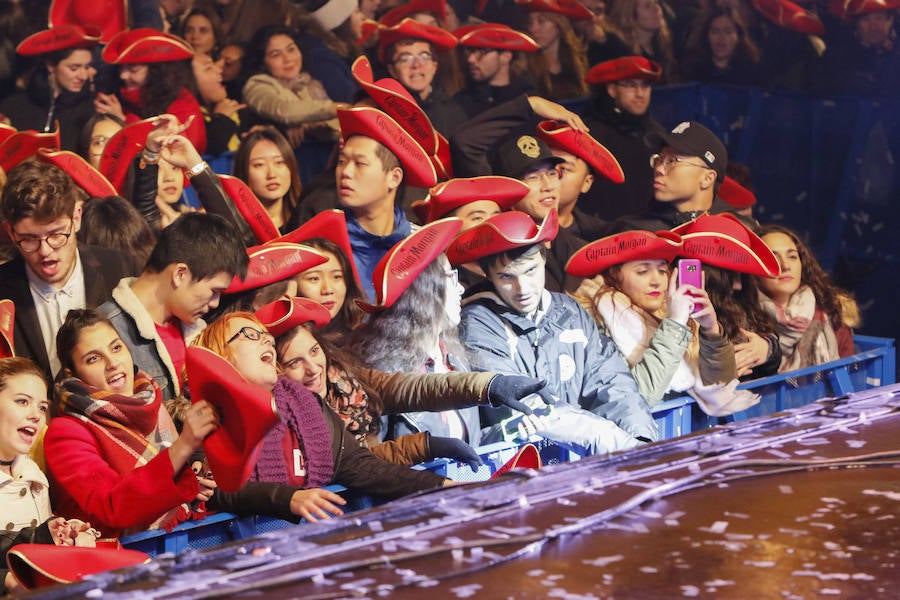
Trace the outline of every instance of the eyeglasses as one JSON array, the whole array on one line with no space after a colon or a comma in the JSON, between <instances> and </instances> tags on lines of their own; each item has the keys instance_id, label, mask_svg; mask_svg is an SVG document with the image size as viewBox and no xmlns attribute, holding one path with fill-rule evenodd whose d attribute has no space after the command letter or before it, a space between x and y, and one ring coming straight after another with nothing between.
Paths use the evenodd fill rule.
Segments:
<instances>
[{"instance_id":1,"label":"eyeglasses","mask_svg":"<svg viewBox=\"0 0 900 600\"><path fill-rule=\"evenodd\" d=\"M394 61L394 65L413 66L417 61L423 64L429 64L435 59L434 55L429 52L422 52L418 54L404 53L399 55Z\"/></svg>"},{"instance_id":2,"label":"eyeglasses","mask_svg":"<svg viewBox=\"0 0 900 600\"><path fill-rule=\"evenodd\" d=\"M45 240L47 244L51 249L58 249L66 245L72 233L74 222L70 222L69 230L67 233L59 232L52 233L44 237L39 237L27 236L21 239L14 240L17 247L24 253L30 254L39 250ZM19 234L13 231L18 239Z\"/></svg>"},{"instance_id":3,"label":"eyeglasses","mask_svg":"<svg viewBox=\"0 0 900 600\"><path fill-rule=\"evenodd\" d=\"M539 184L545 176L549 182L560 180L560 172L555 168L553 169L546 169L530 173L522 178L523 182L529 185Z\"/></svg>"},{"instance_id":4,"label":"eyeglasses","mask_svg":"<svg viewBox=\"0 0 900 600\"><path fill-rule=\"evenodd\" d=\"M258 341L261 339L266 339L271 340L274 344L274 338L271 334L248 326L243 327L226 341L226 345L230 344L241 336L243 336L249 340L254 341Z\"/></svg>"},{"instance_id":5,"label":"eyeglasses","mask_svg":"<svg viewBox=\"0 0 900 600\"><path fill-rule=\"evenodd\" d=\"M710 169L709 165L694 163L678 156L669 154L664 156L658 153L651 156L649 162L651 168L656 169L661 167L663 172L667 173L676 166L681 165L688 165L706 169Z\"/></svg>"},{"instance_id":6,"label":"eyeglasses","mask_svg":"<svg viewBox=\"0 0 900 600\"><path fill-rule=\"evenodd\" d=\"M623 88L632 90L640 88L641 89L647 89L651 88L651 82L647 80L623 80L615 82L615 86L616 85Z\"/></svg>"},{"instance_id":7,"label":"eyeglasses","mask_svg":"<svg viewBox=\"0 0 900 600\"><path fill-rule=\"evenodd\" d=\"M480 60L483 56L492 52L499 52L499 50L495 48L485 48L465 47L463 50L464 57L468 58L474 56L476 60Z\"/></svg>"}]
</instances>

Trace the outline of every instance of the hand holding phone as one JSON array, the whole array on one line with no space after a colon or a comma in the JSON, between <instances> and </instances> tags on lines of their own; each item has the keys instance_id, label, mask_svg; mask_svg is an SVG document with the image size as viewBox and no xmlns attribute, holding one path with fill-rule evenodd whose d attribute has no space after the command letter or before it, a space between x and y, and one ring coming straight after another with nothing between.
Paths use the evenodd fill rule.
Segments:
<instances>
[{"instance_id":1,"label":"hand holding phone","mask_svg":"<svg viewBox=\"0 0 900 600\"><path fill-rule=\"evenodd\" d=\"M677 261L678 275L678 286L690 285L703 290L702 265L701 260L695 259L680 259ZM694 311L700 310L701 306L695 303Z\"/></svg>"}]
</instances>

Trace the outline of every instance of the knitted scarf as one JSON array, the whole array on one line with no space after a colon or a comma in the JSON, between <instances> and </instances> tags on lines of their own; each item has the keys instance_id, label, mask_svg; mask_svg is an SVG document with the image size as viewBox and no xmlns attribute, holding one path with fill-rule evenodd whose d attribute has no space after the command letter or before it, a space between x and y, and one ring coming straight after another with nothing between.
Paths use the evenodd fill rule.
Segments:
<instances>
[{"instance_id":1,"label":"knitted scarf","mask_svg":"<svg viewBox=\"0 0 900 600\"><path fill-rule=\"evenodd\" d=\"M177 431L161 399L161 390L150 376L139 370L135 377L133 395L124 395L98 389L74 377L64 379L56 387L57 396L60 400L59 413L75 418L83 423L98 442L102 458L119 474L126 474L146 464L164 449L169 447L177 437ZM148 529L169 528L190 517L190 508L183 504L168 511L151 524Z\"/></svg>"},{"instance_id":2,"label":"knitted scarf","mask_svg":"<svg viewBox=\"0 0 900 600\"><path fill-rule=\"evenodd\" d=\"M287 483L287 467L282 447L282 441L289 429L294 432L299 439L302 452L306 460L307 476L305 487L309 488L320 487L330 484L334 474L331 434L317 398L300 384L284 377L279 377L273 390L276 406L282 419L270 430L262 440L258 459L250 480L280 483Z\"/></svg>"},{"instance_id":3,"label":"knitted scarf","mask_svg":"<svg viewBox=\"0 0 900 600\"><path fill-rule=\"evenodd\" d=\"M776 320L776 331L782 352L782 361L778 372L785 372L825 363L839 358L838 344L831 325L823 311L817 308L814 293L808 286L802 285L790 298L784 310L760 290L759 299L762 309Z\"/></svg>"}]
</instances>

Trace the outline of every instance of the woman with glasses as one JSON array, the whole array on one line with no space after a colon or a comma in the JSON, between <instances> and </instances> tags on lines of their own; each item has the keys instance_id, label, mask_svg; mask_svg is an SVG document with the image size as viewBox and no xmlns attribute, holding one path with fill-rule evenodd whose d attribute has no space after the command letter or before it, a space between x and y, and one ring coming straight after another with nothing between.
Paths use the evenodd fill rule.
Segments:
<instances>
[{"instance_id":1,"label":"woman with glasses","mask_svg":"<svg viewBox=\"0 0 900 600\"><path fill-rule=\"evenodd\" d=\"M323 487L335 483L366 493L395 497L419 491L448 485L450 481L430 472L413 470L383 461L361 446L335 413L301 384L278 373L273 337L254 314L237 312L228 314L208 326L195 341L194 345L208 349L225 358L247 381L272 391L281 420L262 440L257 461L251 475L251 481L272 482L296 488L291 503L294 512L308 520L326 519L342 514L343 498Z\"/></svg>"},{"instance_id":2,"label":"woman with glasses","mask_svg":"<svg viewBox=\"0 0 900 600\"><path fill-rule=\"evenodd\" d=\"M284 25L269 25L257 31L250 43L243 64L246 73L251 74L243 87L243 97L249 108L265 120L275 124L284 132L294 148L298 148L303 138L310 137L330 141L336 140L339 134L339 126L336 117L340 105L329 98L322 84L303 71L303 55L299 39L294 30Z\"/></svg>"}]
</instances>

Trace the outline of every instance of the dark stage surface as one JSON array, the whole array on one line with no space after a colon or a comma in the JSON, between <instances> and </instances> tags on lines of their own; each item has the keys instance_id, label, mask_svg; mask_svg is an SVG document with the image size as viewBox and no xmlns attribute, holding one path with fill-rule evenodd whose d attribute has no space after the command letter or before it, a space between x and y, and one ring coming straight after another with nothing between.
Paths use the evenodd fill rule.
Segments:
<instances>
[{"instance_id":1,"label":"dark stage surface","mask_svg":"<svg viewBox=\"0 0 900 600\"><path fill-rule=\"evenodd\" d=\"M900 385L895 385L673 440L607 459L595 458L405 499L322 524L304 525L209 551L188 553L45 592L33 597L162 598L522 598L897 598L900 561Z\"/></svg>"}]
</instances>

